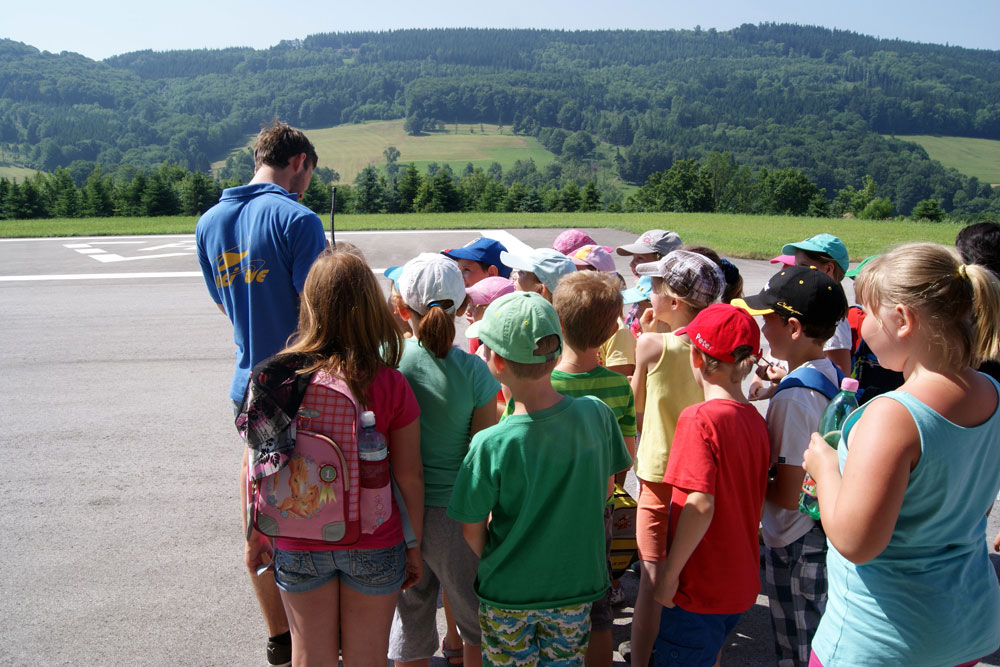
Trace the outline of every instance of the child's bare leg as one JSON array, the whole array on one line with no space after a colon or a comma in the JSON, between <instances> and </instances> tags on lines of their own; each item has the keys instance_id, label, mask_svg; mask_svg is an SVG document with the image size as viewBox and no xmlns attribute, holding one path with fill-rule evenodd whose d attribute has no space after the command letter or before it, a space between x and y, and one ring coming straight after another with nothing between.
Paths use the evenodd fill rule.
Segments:
<instances>
[{"instance_id":1,"label":"child's bare leg","mask_svg":"<svg viewBox=\"0 0 1000 667\"><path fill-rule=\"evenodd\" d=\"M659 628L662 605L654 599L655 584L666 565L665 561L640 561L640 578L637 597L634 608L631 632L631 667L647 667Z\"/></svg>"},{"instance_id":2,"label":"child's bare leg","mask_svg":"<svg viewBox=\"0 0 1000 667\"><path fill-rule=\"evenodd\" d=\"M603 630L591 631L590 637L584 658L584 663L586 667L611 667L613 663L613 643L612 630L610 628Z\"/></svg>"},{"instance_id":3,"label":"child's bare leg","mask_svg":"<svg viewBox=\"0 0 1000 667\"><path fill-rule=\"evenodd\" d=\"M442 598L445 616L445 635L442 645L442 649L455 650L462 650L464 646L458 630L457 625L450 607L446 593L442 589ZM458 656L450 657L446 656L448 663L457 665L461 662L453 662Z\"/></svg>"}]
</instances>

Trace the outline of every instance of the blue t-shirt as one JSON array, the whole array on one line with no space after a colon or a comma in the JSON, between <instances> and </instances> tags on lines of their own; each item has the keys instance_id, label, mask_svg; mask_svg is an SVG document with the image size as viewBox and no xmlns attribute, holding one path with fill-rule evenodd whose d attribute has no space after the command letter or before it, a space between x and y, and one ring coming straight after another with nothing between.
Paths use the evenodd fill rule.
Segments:
<instances>
[{"instance_id":1,"label":"blue t-shirt","mask_svg":"<svg viewBox=\"0 0 1000 667\"><path fill-rule=\"evenodd\" d=\"M197 223L195 234L199 261L210 295L216 303L222 305L233 325L237 359L229 395L234 401L242 400L252 366L280 351L296 328L298 316L298 293L302 291L306 275L316 256L326 248L325 232L317 215L297 202L297 196L274 184L262 183L225 189L218 204L205 213Z\"/></svg>"}]
</instances>

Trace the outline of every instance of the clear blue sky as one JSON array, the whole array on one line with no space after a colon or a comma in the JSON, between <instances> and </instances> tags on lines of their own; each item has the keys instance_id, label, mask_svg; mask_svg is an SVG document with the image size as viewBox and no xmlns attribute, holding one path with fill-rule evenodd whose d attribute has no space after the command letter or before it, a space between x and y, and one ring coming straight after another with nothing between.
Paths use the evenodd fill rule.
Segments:
<instances>
[{"instance_id":1,"label":"clear blue sky","mask_svg":"<svg viewBox=\"0 0 1000 667\"><path fill-rule=\"evenodd\" d=\"M39 0L6 4L0 20L0 36L53 52L74 51L95 59L142 49L164 50L240 46L265 48L280 41L325 32L394 29L416 27L478 27L588 29L632 29L711 28L726 30L744 23L774 22L816 25L883 37L984 49L1000 49L1000 0L771 0L612 0L502 0L493 3L480 0L354 0L340 1L294 0L287 2L213 0L123 1L101 0Z\"/></svg>"}]
</instances>

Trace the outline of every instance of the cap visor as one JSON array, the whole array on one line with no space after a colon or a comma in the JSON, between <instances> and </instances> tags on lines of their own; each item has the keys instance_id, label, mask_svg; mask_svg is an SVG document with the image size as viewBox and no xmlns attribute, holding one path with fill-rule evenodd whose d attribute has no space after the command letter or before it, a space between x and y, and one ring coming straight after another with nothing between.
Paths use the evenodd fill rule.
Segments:
<instances>
[{"instance_id":1,"label":"cap visor","mask_svg":"<svg viewBox=\"0 0 1000 667\"><path fill-rule=\"evenodd\" d=\"M648 254L656 252L654 249L646 245L634 243L616 248L616 254L623 256L637 254Z\"/></svg>"},{"instance_id":2,"label":"cap visor","mask_svg":"<svg viewBox=\"0 0 1000 667\"><path fill-rule=\"evenodd\" d=\"M689 328L685 326L673 331L674 335L677 336L685 335L687 332L687 328Z\"/></svg>"},{"instance_id":3,"label":"cap visor","mask_svg":"<svg viewBox=\"0 0 1000 667\"><path fill-rule=\"evenodd\" d=\"M634 288L629 288L621 292L624 304L632 304L644 301L649 300L649 296L638 289Z\"/></svg>"},{"instance_id":4,"label":"cap visor","mask_svg":"<svg viewBox=\"0 0 1000 667\"><path fill-rule=\"evenodd\" d=\"M522 256L512 254L505 251L500 252L500 261L507 266L520 271L534 272L535 268L534 264L529 258Z\"/></svg>"},{"instance_id":5,"label":"cap visor","mask_svg":"<svg viewBox=\"0 0 1000 667\"><path fill-rule=\"evenodd\" d=\"M480 336L478 335L481 319L469 325L465 332L465 337L471 339L477 338Z\"/></svg>"},{"instance_id":6,"label":"cap visor","mask_svg":"<svg viewBox=\"0 0 1000 667\"><path fill-rule=\"evenodd\" d=\"M481 261L483 254L477 250L470 251L465 248L455 248L441 251L441 254L453 259L463 259L477 261Z\"/></svg>"},{"instance_id":7,"label":"cap visor","mask_svg":"<svg viewBox=\"0 0 1000 667\"><path fill-rule=\"evenodd\" d=\"M758 297L748 297L745 299L736 298L731 301L731 305L743 309L751 315L758 316L774 312L773 308L762 303Z\"/></svg>"},{"instance_id":8,"label":"cap visor","mask_svg":"<svg viewBox=\"0 0 1000 667\"><path fill-rule=\"evenodd\" d=\"M656 262L652 262L635 265L635 272L640 275L649 276L660 276L659 260Z\"/></svg>"}]
</instances>

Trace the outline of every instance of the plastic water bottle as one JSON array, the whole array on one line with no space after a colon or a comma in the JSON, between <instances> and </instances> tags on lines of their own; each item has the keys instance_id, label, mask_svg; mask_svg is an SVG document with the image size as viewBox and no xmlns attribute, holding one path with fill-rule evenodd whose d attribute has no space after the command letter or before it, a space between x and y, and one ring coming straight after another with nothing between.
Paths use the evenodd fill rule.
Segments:
<instances>
[{"instance_id":1,"label":"plastic water bottle","mask_svg":"<svg viewBox=\"0 0 1000 667\"><path fill-rule=\"evenodd\" d=\"M389 466L387 458L387 447L385 437L375 429L375 414L371 411L364 411L361 417L361 423L362 429L358 436L358 454L360 462L360 488L365 489L380 489L389 485Z\"/></svg>"},{"instance_id":2,"label":"plastic water bottle","mask_svg":"<svg viewBox=\"0 0 1000 667\"><path fill-rule=\"evenodd\" d=\"M820 419L818 431L824 439L832 448L837 449L841 438L843 425L849 414L858 407L856 395L859 385L858 380L849 377L843 379L841 383L841 390L830 402L824 411ZM799 501L799 511L810 516L813 520L819 520L820 514L815 482L810 475L806 472L803 483Z\"/></svg>"}]
</instances>

